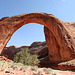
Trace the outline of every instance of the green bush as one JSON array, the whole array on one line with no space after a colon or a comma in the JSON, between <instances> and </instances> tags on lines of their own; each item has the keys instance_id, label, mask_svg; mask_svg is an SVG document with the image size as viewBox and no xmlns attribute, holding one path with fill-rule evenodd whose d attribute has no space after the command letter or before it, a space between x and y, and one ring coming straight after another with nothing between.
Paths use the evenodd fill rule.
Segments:
<instances>
[{"instance_id":1,"label":"green bush","mask_svg":"<svg viewBox=\"0 0 75 75\"><path fill-rule=\"evenodd\" d=\"M25 48L25 50L21 51L14 55L14 62L15 62L19 63L18 62L22 63L26 65L32 65L30 66L39 65L39 61L40 62L37 57L37 55L33 55L29 53L28 52L28 48Z\"/></svg>"}]
</instances>

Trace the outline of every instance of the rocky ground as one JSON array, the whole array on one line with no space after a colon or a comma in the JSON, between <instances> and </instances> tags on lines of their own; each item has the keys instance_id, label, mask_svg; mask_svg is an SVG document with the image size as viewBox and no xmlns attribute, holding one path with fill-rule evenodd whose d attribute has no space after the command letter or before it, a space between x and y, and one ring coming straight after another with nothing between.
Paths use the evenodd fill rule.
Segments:
<instances>
[{"instance_id":1,"label":"rocky ground","mask_svg":"<svg viewBox=\"0 0 75 75\"><path fill-rule=\"evenodd\" d=\"M75 72L70 71L66 71L54 70L50 68L39 68L36 66L26 66L20 63L8 62L4 61L0 61L0 75L75 75Z\"/></svg>"},{"instance_id":2,"label":"rocky ground","mask_svg":"<svg viewBox=\"0 0 75 75\"><path fill-rule=\"evenodd\" d=\"M0 75L51 75L49 74L55 75L59 75L59 73L55 71L50 68L39 68L36 66L26 66L20 63L8 62L4 61L0 61Z\"/></svg>"}]
</instances>

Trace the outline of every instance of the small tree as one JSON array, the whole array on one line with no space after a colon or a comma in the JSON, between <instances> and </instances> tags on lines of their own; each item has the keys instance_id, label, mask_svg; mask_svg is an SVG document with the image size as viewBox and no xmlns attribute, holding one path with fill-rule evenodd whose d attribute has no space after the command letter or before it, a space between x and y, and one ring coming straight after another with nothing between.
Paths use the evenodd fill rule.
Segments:
<instances>
[{"instance_id":1,"label":"small tree","mask_svg":"<svg viewBox=\"0 0 75 75\"><path fill-rule=\"evenodd\" d=\"M26 65L30 65L34 66L35 65L39 65L39 61L40 62L37 57L37 55L33 55L29 53L28 52L28 48L25 48L25 50L21 51L14 55L14 62L15 62L19 63L18 62L22 63Z\"/></svg>"}]
</instances>

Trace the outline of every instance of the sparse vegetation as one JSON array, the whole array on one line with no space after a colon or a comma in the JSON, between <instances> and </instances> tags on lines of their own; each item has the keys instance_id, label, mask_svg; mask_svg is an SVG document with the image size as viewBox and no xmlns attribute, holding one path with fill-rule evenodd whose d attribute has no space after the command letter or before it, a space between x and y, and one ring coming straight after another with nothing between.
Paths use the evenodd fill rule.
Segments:
<instances>
[{"instance_id":1,"label":"sparse vegetation","mask_svg":"<svg viewBox=\"0 0 75 75\"><path fill-rule=\"evenodd\" d=\"M28 52L28 48L25 48L25 50L21 51L16 54L15 54L14 58L14 62L19 63L17 62L22 63L25 65L29 65L34 66L35 65L39 65L39 61L40 62L37 57L37 55L33 55L29 53Z\"/></svg>"}]
</instances>

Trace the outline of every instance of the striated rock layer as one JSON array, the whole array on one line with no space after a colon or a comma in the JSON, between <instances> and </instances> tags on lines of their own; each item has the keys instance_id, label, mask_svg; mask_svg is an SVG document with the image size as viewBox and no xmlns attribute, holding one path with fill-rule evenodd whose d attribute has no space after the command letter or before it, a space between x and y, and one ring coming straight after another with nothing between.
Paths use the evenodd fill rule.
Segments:
<instances>
[{"instance_id":1,"label":"striated rock layer","mask_svg":"<svg viewBox=\"0 0 75 75\"><path fill-rule=\"evenodd\" d=\"M70 60L74 58L75 58L75 23L64 22L60 20L54 16L50 14L44 13L27 13L23 14L10 17L5 17L0 20L0 53L2 52L7 43L10 39L14 32L24 25L30 23L38 23L42 25L44 25L44 30L46 41L49 51L49 58L50 62L58 62Z\"/></svg>"}]
</instances>

